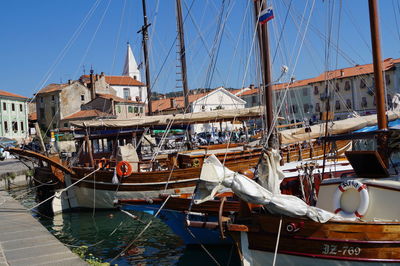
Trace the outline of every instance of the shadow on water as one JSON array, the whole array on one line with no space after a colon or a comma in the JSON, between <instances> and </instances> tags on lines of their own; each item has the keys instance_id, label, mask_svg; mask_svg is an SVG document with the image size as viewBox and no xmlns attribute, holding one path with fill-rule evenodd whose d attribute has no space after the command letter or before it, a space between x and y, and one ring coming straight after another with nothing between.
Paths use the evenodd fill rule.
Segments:
<instances>
[{"instance_id":1,"label":"shadow on water","mask_svg":"<svg viewBox=\"0 0 400 266\"><path fill-rule=\"evenodd\" d=\"M143 234L126 252L112 263L120 265L215 265L213 259L199 246L191 246L185 247L181 239L172 232L169 227L160 220L147 213L134 211L130 212L138 218L134 219L118 210L100 211L84 211L80 211L58 214L53 217L35 215L38 220L55 236L63 243L71 249L83 246L88 246L86 256L90 254L104 262L109 262L115 257L135 239L147 224L152 221L151 225ZM240 265L238 256L233 246L205 247L221 265ZM34 197L34 193L29 193L24 196L16 198L26 207L31 207L35 205ZM15 197L24 193L19 191L12 191L12 195Z\"/></svg>"}]
</instances>

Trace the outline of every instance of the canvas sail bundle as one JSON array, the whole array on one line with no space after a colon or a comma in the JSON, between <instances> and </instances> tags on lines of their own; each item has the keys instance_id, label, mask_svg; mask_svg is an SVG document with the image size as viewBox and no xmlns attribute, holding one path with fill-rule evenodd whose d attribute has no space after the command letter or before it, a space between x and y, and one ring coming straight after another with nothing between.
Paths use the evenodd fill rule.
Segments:
<instances>
[{"instance_id":1,"label":"canvas sail bundle","mask_svg":"<svg viewBox=\"0 0 400 266\"><path fill-rule=\"evenodd\" d=\"M213 155L205 160L202 170L194 201L197 204L213 199L217 192L224 188L229 188L238 196L243 200L250 203L264 205L266 209L272 213L285 215L293 217L307 217L317 222L324 223L332 219L339 220L344 219L332 213L319 208L307 205L303 200L295 196L281 194L279 189L272 192L258 184L253 180L240 174L234 172L223 166L219 160ZM278 187L281 181L279 171L277 167L270 167L274 164L277 165L279 157L278 151L274 150L264 156L269 157L265 160L270 166L269 170L264 171L264 174L268 173L268 176L261 176L265 183L270 183L272 188Z\"/></svg>"},{"instance_id":2,"label":"canvas sail bundle","mask_svg":"<svg viewBox=\"0 0 400 266\"><path fill-rule=\"evenodd\" d=\"M78 127L106 127L110 128L133 127L140 127L155 126L168 125L205 123L212 122L217 122L239 120L239 121L249 119L259 118L263 112L262 107L251 107L253 108L248 108L228 110L215 110L211 112L202 112L181 114L169 115L147 116L134 119L125 120L107 119L101 120L81 121L71 122L72 125Z\"/></svg>"}]
</instances>

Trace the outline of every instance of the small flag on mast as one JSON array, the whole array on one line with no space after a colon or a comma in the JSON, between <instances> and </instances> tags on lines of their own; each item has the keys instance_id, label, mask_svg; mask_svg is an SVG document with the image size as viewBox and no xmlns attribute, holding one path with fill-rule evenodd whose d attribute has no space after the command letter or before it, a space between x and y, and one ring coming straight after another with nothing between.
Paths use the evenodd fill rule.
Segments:
<instances>
[{"instance_id":1,"label":"small flag on mast","mask_svg":"<svg viewBox=\"0 0 400 266\"><path fill-rule=\"evenodd\" d=\"M273 10L272 7L270 7L268 8L263 10L260 14L259 18L259 22L261 25L266 23L270 20L274 18Z\"/></svg>"}]
</instances>

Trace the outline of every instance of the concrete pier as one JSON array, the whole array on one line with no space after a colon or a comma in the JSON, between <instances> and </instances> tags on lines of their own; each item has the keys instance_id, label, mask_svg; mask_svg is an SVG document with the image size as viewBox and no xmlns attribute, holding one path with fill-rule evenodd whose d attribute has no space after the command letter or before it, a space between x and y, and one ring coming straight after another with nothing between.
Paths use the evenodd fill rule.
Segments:
<instances>
[{"instance_id":1,"label":"concrete pier","mask_svg":"<svg viewBox=\"0 0 400 266\"><path fill-rule=\"evenodd\" d=\"M6 191L0 191L0 266L7 265L86 265L88 264L81 259L60 242L45 228L16 200L11 197Z\"/></svg>"}]
</instances>

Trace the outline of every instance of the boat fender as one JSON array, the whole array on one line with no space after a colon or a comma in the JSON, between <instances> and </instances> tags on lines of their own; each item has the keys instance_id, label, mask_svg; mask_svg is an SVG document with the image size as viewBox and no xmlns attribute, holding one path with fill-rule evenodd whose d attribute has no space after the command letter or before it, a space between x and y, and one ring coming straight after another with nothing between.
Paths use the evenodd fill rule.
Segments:
<instances>
[{"instance_id":1,"label":"boat fender","mask_svg":"<svg viewBox=\"0 0 400 266\"><path fill-rule=\"evenodd\" d=\"M333 200L334 212L339 215L345 218L353 218L357 217L360 218L364 216L368 209L369 205L369 196L366 185L357 180L348 180L341 183L338 187L334 195ZM349 189L354 189L360 193L360 204L355 212L351 213L342 210L340 203L343 192L347 191Z\"/></svg>"},{"instance_id":2,"label":"boat fender","mask_svg":"<svg viewBox=\"0 0 400 266\"><path fill-rule=\"evenodd\" d=\"M123 177L129 176L132 172L132 168L131 164L126 161L121 161L117 164L116 168L118 176Z\"/></svg>"},{"instance_id":3,"label":"boat fender","mask_svg":"<svg viewBox=\"0 0 400 266\"><path fill-rule=\"evenodd\" d=\"M192 161L192 166L195 167L199 167L200 165L200 160L196 158Z\"/></svg>"}]
</instances>

